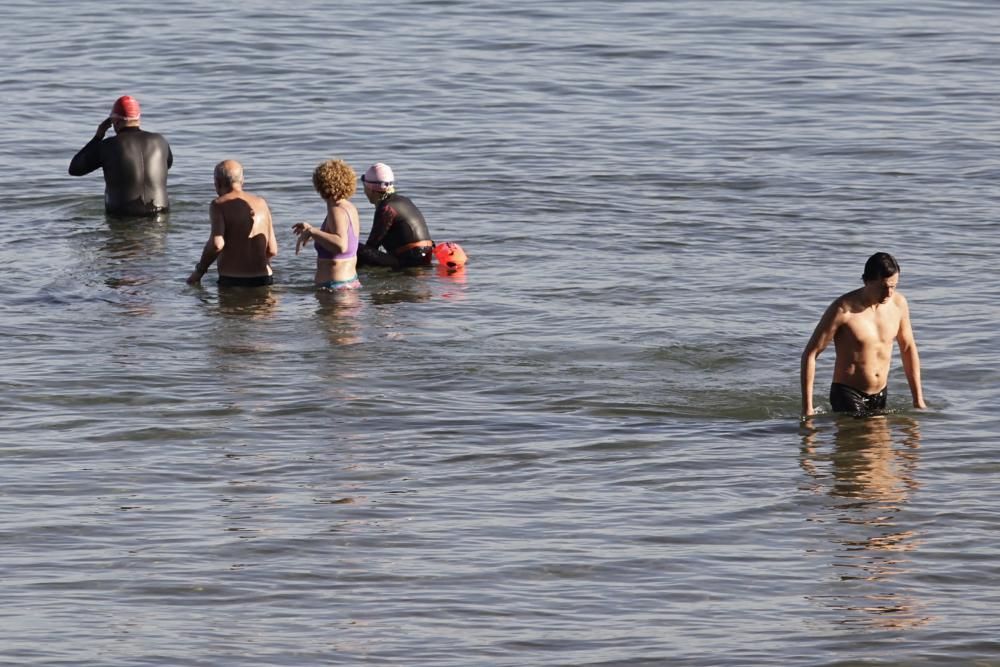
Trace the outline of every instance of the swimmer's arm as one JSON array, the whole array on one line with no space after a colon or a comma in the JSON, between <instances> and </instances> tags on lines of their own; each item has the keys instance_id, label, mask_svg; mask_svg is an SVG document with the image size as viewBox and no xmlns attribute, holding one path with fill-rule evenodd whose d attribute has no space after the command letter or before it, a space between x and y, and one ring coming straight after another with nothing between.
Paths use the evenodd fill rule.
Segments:
<instances>
[{"instance_id":1,"label":"swimmer's arm","mask_svg":"<svg viewBox=\"0 0 1000 667\"><path fill-rule=\"evenodd\" d=\"M278 253L278 245L276 237L273 227L274 226L270 226L269 234L266 252L267 256L269 259L276 256Z\"/></svg>"},{"instance_id":2,"label":"swimmer's arm","mask_svg":"<svg viewBox=\"0 0 1000 667\"><path fill-rule=\"evenodd\" d=\"M334 232L327 232L320 229L312 229L311 234L314 239L328 250L338 253L346 252L347 246L347 227L349 223L349 219L345 211L339 208L329 207L329 214L333 220Z\"/></svg>"},{"instance_id":3,"label":"swimmer's arm","mask_svg":"<svg viewBox=\"0 0 1000 667\"><path fill-rule=\"evenodd\" d=\"M902 315L898 332L896 339L899 346L903 369L911 392L914 408L927 408L923 397L919 356L913 333L909 315L908 305L904 297L902 303Z\"/></svg>"},{"instance_id":4,"label":"swimmer's arm","mask_svg":"<svg viewBox=\"0 0 1000 667\"><path fill-rule=\"evenodd\" d=\"M394 221L394 217L390 213L391 209L384 208L376 212L371 231L365 243L368 248L377 249L381 246Z\"/></svg>"},{"instance_id":5,"label":"swimmer's arm","mask_svg":"<svg viewBox=\"0 0 1000 667\"><path fill-rule=\"evenodd\" d=\"M75 176L81 176L92 172L101 167L102 165L100 145L107 131L111 125L111 119L107 118L98 127L94 136L72 159L68 170L69 174Z\"/></svg>"},{"instance_id":6,"label":"swimmer's arm","mask_svg":"<svg viewBox=\"0 0 1000 667\"><path fill-rule=\"evenodd\" d=\"M801 357L800 366L800 375L802 416L808 416L814 414L813 393L816 363L817 358L833 339L836 332L843 320L843 311L838 300L831 304L827 309L817 325Z\"/></svg>"},{"instance_id":7,"label":"swimmer's arm","mask_svg":"<svg viewBox=\"0 0 1000 667\"><path fill-rule=\"evenodd\" d=\"M194 270L187 280L189 284L198 284L203 276L222 251L225 245L224 235L225 231L225 223L219 207L213 202L210 206L211 234L203 249L202 255Z\"/></svg>"},{"instance_id":8,"label":"swimmer's arm","mask_svg":"<svg viewBox=\"0 0 1000 667\"><path fill-rule=\"evenodd\" d=\"M94 136L73 158L69 163L69 176L83 176L102 167L103 163L101 157L101 142L104 141L104 133L99 126L97 132Z\"/></svg>"},{"instance_id":9,"label":"swimmer's arm","mask_svg":"<svg viewBox=\"0 0 1000 667\"><path fill-rule=\"evenodd\" d=\"M270 210L266 203L263 203L267 218L268 237L267 242L266 254L269 259L277 255L278 253L278 246Z\"/></svg>"},{"instance_id":10,"label":"swimmer's arm","mask_svg":"<svg viewBox=\"0 0 1000 667\"><path fill-rule=\"evenodd\" d=\"M310 231L311 236L315 241L325 247L326 249L336 253L343 253L346 249L346 239L339 235L323 231L317 228L311 228Z\"/></svg>"},{"instance_id":11,"label":"swimmer's arm","mask_svg":"<svg viewBox=\"0 0 1000 667\"><path fill-rule=\"evenodd\" d=\"M68 169L68 173L73 176L82 176L92 172L101 167L99 147L100 139L94 139L80 150L72 159Z\"/></svg>"}]
</instances>

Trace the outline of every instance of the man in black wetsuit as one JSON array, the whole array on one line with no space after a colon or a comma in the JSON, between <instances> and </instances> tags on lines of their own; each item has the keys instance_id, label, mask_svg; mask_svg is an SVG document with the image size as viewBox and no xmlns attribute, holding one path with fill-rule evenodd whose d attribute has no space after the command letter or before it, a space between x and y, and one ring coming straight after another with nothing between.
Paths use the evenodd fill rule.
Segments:
<instances>
[{"instance_id":1,"label":"man in black wetsuit","mask_svg":"<svg viewBox=\"0 0 1000 667\"><path fill-rule=\"evenodd\" d=\"M372 227L367 240L358 250L358 266L381 266L395 269L430 265L432 259L434 244L430 237L424 217L411 200L395 191L393 171L386 164L376 163L369 168L361 178L367 199L376 206Z\"/></svg>"},{"instance_id":2,"label":"man in black wetsuit","mask_svg":"<svg viewBox=\"0 0 1000 667\"><path fill-rule=\"evenodd\" d=\"M130 96L122 96L114 103L110 117L101 122L94 137L73 157L69 167L69 175L82 176L103 167L105 182L105 209L108 214L122 216L151 216L167 210L169 206L167 191L167 171L172 165L172 154L166 139L159 134L140 130L140 108L138 102ZM113 125L116 136L105 139L104 135Z\"/></svg>"}]
</instances>

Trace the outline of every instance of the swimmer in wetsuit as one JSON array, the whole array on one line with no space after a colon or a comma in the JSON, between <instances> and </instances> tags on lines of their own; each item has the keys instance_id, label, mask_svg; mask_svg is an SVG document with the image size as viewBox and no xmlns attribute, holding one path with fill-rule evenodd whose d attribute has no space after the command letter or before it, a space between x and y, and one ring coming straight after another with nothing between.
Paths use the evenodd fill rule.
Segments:
<instances>
[{"instance_id":1,"label":"swimmer in wetsuit","mask_svg":"<svg viewBox=\"0 0 1000 667\"><path fill-rule=\"evenodd\" d=\"M71 176L84 176L102 167L105 181L105 209L108 214L120 216L152 216L168 210L167 171L172 165L172 152L165 138L161 135L140 129L140 108L138 102L130 96L122 96L114 103L111 115L98 126L96 134L72 159L68 171ZM115 137L103 138L112 125L115 131Z\"/></svg>"},{"instance_id":2,"label":"swimmer in wetsuit","mask_svg":"<svg viewBox=\"0 0 1000 667\"><path fill-rule=\"evenodd\" d=\"M369 168L362 177L366 198L376 206L372 227L366 243L358 250L358 266L381 266L395 269L430 265L433 254L434 243L431 239L423 216L412 200L395 192L393 172L386 164L376 163Z\"/></svg>"},{"instance_id":3,"label":"swimmer in wetsuit","mask_svg":"<svg viewBox=\"0 0 1000 667\"><path fill-rule=\"evenodd\" d=\"M829 306L818 324L802 355L800 371L802 398L802 417L814 415L813 394L816 359L832 340L835 345L836 356L830 399L833 411L865 415L885 409L887 396L887 380L894 342L898 342L904 371L910 388L914 407L925 408L921 382L920 361L911 326L907 300L896 290L899 280L899 265L889 253L876 253L867 260L862 278L865 286L841 296Z\"/></svg>"},{"instance_id":4,"label":"swimmer in wetsuit","mask_svg":"<svg viewBox=\"0 0 1000 667\"><path fill-rule=\"evenodd\" d=\"M218 259L219 287L258 287L273 284L273 278L269 259L277 254L278 248L269 208L264 198L243 191L244 178L242 165L234 160L225 160L216 165L214 172L215 189L219 196L211 203L209 211L211 230L200 259L186 282L197 285L214 260Z\"/></svg>"},{"instance_id":5,"label":"swimmer in wetsuit","mask_svg":"<svg viewBox=\"0 0 1000 667\"><path fill-rule=\"evenodd\" d=\"M305 223L296 223L292 229L297 236L296 255L311 238L314 242L317 255L317 262L314 280L316 286L330 290L351 290L361 287L357 273L357 260L360 232L359 212L349 200L356 190L357 177L352 168L341 160L328 160L318 165L313 174L313 185L317 192L326 201L327 215L319 229Z\"/></svg>"}]
</instances>

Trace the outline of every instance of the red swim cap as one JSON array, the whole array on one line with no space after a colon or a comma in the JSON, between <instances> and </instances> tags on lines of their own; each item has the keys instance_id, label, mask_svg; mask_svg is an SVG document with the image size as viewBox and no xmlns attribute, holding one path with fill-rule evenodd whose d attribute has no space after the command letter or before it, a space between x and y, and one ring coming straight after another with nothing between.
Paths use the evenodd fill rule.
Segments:
<instances>
[{"instance_id":1,"label":"red swim cap","mask_svg":"<svg viewBox=\"0 0 1000 667\"><path fill-rule=\"evenodd\" d=\"M126 95L117 99L114 104L111 111L111 118L119 120L139 120L141 112L139 102L133 97Z\"/></svg>"}]
</instances>

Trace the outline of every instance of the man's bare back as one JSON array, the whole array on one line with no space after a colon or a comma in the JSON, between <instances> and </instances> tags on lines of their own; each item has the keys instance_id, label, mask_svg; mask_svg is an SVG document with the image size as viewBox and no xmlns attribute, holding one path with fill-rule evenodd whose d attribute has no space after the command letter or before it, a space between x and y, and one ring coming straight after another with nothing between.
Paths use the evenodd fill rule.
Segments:
<instances>
[{"instance_id":1,"label":"man's bare back","mask_svg":"<svg viewBox=\"0 0 1000 667\"><path fill-rule=\"evenodd\" d=\"M219 275L235 277L253 277L271 274L269 244L274 235L270 211L263 198L243 191L233 191L220 196L212 202L210 216L213 220L213 234L216 230L215 217L220 220L219 228L224 240L224 246L218 258Z\"/></svg>"},{"instance_id":2,"label":"man's bare back","mask_svg":"<svg viewBox=\"0 0 1000 667\"><path fill-rule=\"evenodd\" d=\"M210 205L209 214L211 225L210 236L204 247L201 258L186 282L193 284L198 283L211 264L217 259L220 285L229 284L253 286L270 284L272 272L269 259L277 254L278 248L269 208L264 198L243 191L243 170L241 165L233 160L226 160L215 166L215 186L218 196Z\"/></svg>"}]
</instances>

